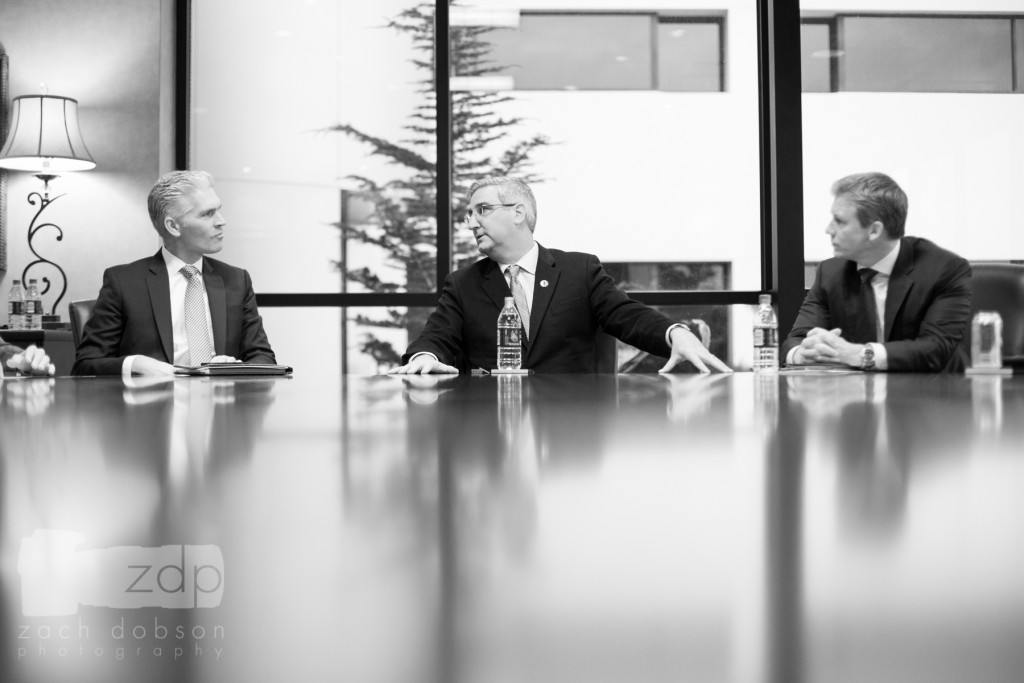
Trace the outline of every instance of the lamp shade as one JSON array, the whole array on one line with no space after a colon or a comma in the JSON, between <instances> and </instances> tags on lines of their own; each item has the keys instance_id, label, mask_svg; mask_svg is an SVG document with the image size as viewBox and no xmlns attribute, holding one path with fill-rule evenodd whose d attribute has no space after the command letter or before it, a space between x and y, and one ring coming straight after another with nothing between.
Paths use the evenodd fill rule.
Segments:
<instances>
[{"instance_id":1,"label":"lamp shade","mask_svg":"<svg viewBox=\"0 0 1024 683\"><path fill-rule=\"evenodd\" d=\"M0 154L0 168L43 173L88 170L96 165L85 145L79 128L78 102L71 98L47 95L20 96L13 100L12 105L10 133Z\"/></svg>"}]
</instances>

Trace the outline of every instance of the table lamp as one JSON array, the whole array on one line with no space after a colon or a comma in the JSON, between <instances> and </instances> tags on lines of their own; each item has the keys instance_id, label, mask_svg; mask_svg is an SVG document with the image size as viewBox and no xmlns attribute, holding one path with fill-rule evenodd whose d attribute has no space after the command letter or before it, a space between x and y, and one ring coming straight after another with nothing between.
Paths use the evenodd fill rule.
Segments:
<instances>
[{"instance_id":1,"label":"table lamp","mask_svg":"<svg viewBox=\"0 0 1024 683\"><path fill-rule=\"evenodd\" d=\"M57 307L67 290L67 278L62 268L52 261L40 255L33 245L33 240L38 231L48 226L57 231L56 241L62 240L63 230L53 222L40 222L41 215L48 206L62 196L49 197L49 182L57 178L57 172L90 170L96 165L86 147L79 128L78 102L71 98L43 94L16 97L12 103L10 132L0 154L0 168L34 173L43 183L43 193L31 191L27 199L30 205L39 207L31 221L28 230L28 246L35 258L22 271L22 282L28 282L28 272L37 265L50 264L61 276L61 288L47 317L52 321ZM39 294L44 295L51 289L50 279L44 276L40 279L44 286Z\"/></svg>"}]
</instances>

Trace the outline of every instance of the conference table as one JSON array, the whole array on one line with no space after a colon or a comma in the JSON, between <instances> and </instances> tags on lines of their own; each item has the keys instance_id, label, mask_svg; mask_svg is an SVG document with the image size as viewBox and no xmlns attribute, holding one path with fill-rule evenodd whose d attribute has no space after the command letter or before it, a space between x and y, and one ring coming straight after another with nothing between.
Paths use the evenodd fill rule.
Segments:
<instances>
[{"instance_id":1,"label":"conference table","mask_svg":"<svg viewBox=\"0 0 1024 683\"><path fill-rule=\"evenodd\" d=\"M317 376L220 378L4 378L0 393L0 682L118 681L432 683L574 682L1014 682L1024 678L1024 377L903 375L820 370L764 375Z\"/></svg>"}]
</instances>

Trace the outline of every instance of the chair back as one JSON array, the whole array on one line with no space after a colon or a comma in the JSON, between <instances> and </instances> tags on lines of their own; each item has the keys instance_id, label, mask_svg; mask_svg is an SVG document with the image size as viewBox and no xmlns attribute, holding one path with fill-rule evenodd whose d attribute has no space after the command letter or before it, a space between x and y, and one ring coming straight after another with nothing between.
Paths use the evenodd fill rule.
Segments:
<instances>
[{"instance_id":1,"label":"chair back","mask_svg":"<svg viewBox=\"0 0 1024 683\"><path fill-rule=\"evenodd\" d=\"M1024 265L1018 264L982 262L972 264L972 315L981 310L996 311L1000 314L1003 323L1002 352L1003 357L1024 355ZM970 350L970 330L968 330L966 349Z\"/></svg>"},{"instance_id":2,"label":"chair back","mask_svg":"<svg viewBox=\"0 0 1024 683\"><path fill-rule=\"evenodd\" d=\"M71 325L72 336L75 348L77 349L83 337L83 333L85 325L92 315L96 300L85 300L73 301L69 303L69 317Z\"/></svg>"}]
</instances>

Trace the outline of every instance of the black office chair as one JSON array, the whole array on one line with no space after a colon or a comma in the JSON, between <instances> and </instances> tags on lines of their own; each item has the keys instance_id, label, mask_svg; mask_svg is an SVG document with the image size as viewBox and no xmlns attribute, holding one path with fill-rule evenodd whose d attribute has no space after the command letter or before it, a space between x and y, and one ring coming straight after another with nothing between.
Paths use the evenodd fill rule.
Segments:
<instances>
[{"instance_id":1,"label":"black office chair","mask_svg":"<svg viewBox=\"0 0 1024 683\"><path fill-rule=\"evenodd\" d=\"M1019 264L980 262L972 264L972 315L981 310L996 311L1000 314L1003 323L1002 350L1003 357L1024 356L1024 265ZM965 340L968 353L970 348L970 329Z\"/></svg>"},{"instance_id":2,"label":"black office chair","mask_svg":"<svg viewBox=\"0 0 1024 683\"><path fill-rule=\"evenodd\" d=\"M73 342L76 350L82 339L85 325L92 315L96 300L78 300L69 303L69 317L71 326Z\"/></svg>"}]
</instances>

